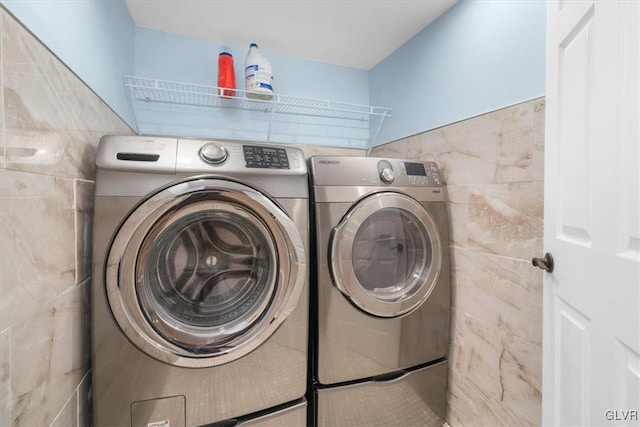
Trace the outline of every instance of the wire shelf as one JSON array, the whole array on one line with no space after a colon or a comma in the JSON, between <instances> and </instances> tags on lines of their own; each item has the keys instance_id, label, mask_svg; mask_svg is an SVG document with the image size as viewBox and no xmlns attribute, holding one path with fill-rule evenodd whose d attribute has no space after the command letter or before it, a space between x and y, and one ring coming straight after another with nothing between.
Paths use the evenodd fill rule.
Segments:
<instances>
[{"instance_id":1,"label":"wire shelf","mask_svg":"<svg viewBox=\"0 0 640 427\"><path fill-rule=\"evenodd\" d=\"M125 76L124 83L129 92L137 128L139 129L138 109L153 104L179 105L212 109L234 109L267 113L269 124L265 140L270 141L273 122L285 122L297 119L307 119L316 125L368 129L370 134L370 140L375 140L386 118L391 117L391 109L389 108L330 101L301 98L275 94L268 100L249 98L246 91L238 89L230 90L217 87L131 76Z\"/></svg>"}]
</instances>

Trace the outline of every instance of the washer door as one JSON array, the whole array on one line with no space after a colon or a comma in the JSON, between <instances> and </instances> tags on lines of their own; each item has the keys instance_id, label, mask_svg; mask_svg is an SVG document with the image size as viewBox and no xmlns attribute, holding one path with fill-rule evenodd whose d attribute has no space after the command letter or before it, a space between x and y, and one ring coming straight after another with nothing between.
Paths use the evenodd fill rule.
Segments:
<instances>
[{"instance_id":1,"label":"washer door","mask_svg":"<svg viewBox=\"0 0 640 427\"><path fill-rule=\"evenodd\" d=\"M255 189L230 180L214 178L199 178L175 184L158 192L138 205L122 225L111 246L106 269L106 292L113 315L125 335L142 351L159 360L173 365L189 367L209 367L229 362L243 356L263 343L296 307L305 284L306 260L303 242L294 223L276 203Z\"/></svg>"},{"instance_id":2,"label":"washer door","mask_svg":"<svg viewBox=\"0 0 640 427\"><path fill-rule=\"evenodd\" d=\"M386 192L376 194L363 199L350 210L333 232L330 251L332 276L336 287L358 307L368 313L382 317L393 317L408 313L421 305L429 296L438 280L442 261L442 249L436 224L429 212L415 200L402 194Z\"/></svg>"}]
</instances>

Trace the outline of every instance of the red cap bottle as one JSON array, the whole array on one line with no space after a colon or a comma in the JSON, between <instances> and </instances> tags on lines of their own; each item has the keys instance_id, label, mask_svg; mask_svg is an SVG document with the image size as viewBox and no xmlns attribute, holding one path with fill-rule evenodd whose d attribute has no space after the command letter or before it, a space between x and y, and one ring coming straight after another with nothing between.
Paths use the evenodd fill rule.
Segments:
<instances>
[{"instance_id":1,"label":"red cap bottle","mask_svg":"<svg viewBox=\"0 0 640 427\"><path fill-rule=\"evenodd\" d=\"M236 89L235 76L234 63L230 48L226 46L221 46L218 61L218 87L221 88L220 95L224 97L231 97L235 96L235 87Z\"/></svg>"}]
</instances>

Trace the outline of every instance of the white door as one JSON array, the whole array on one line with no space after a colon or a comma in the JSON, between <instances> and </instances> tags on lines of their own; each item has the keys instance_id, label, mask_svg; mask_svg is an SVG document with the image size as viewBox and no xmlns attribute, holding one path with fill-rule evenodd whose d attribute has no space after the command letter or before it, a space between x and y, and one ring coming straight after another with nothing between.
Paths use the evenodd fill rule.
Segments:
<instances>
[{"instance_id":1,"label":"white door","mask_svg":"<svg viewBox=\"0 0 640 427\"><path fill-rule=\"evenodd\" d=\"M640 2L634 1L552 1L548 3L547 40L547 91L545 199L545 250L555 257L555 271L544 275L543 425L638 425L640 414L640 213L639 209L640 189L640 106Z\"/></svg>"}]
</instances>

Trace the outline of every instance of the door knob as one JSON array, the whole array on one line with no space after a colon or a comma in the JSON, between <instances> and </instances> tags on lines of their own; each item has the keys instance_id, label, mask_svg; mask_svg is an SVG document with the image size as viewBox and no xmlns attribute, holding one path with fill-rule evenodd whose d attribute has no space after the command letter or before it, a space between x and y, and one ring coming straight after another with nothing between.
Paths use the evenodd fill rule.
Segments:
<instances>
[{"instance_id":1,"label":"door knob","mask_svg":"<svg viewBox=\"0 0 640 427\"><path fill-rule=\"evenodd\" d=\"M537 267L550 273L553 272L554 268L554 261L552 255L549 253L545 253L545 256L542 258L534 257L532 260L532 265L536 266Z\"/></svg>"}]
</instances>

